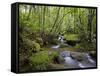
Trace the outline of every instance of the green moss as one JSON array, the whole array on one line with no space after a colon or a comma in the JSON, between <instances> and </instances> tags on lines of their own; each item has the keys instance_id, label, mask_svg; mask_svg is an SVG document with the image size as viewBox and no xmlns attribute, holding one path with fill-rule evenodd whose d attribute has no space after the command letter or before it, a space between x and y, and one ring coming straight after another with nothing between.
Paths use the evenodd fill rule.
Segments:
<instances>
[{"instance_id":1,"label":"green moss","mask_svg":"<svg viewBox=\"0 0 100 76\"><path fill-rule=\"evenodd\" d=\"M78 40L78 35L76 34L67 34L63 37L67 40Z\"/></svg>"},{"instance_id":2,"label":"green moss","mask_svg":"<svg viewBox=\"0 0 100 76\"><path fill-rule=\"evenodd\" d=\"M29 39L24 38L23 40L24 44L24 45L26 49L29 53L36 52L40 51L41 48L39 43L36 42Z\"/></svg>"},{"instance_id":3,"label":"green moss","mask_svg":"<svg viewBox=\"0 0 100 76\"><path fill-rule=\"evenodd\" d=\"M58 52L53 51L52 50L50 55L49 56L48 51L41 51L39 52L34 54L29 58L30 62L31 67L32 65L33 70L45 70L49 69L48 66L49 68L49 64L55 62L54 60L56 60L54 59L59 57L59 56Z\"/></svg>"},{"instance_id":4,"label":"green moss","mask_svg":"<svg viewBox=\"0 0 100 76\"><path fill-rule=\"evenodd\" d=\"M59 55L59 53L54 51L53 51L50 57L52 60L56 57L60 56Z\"/></svg>"},{"instance_id":5,"label":"green moss","mask_svg":"<svg viewBox=\"0 0 100 76\"><path fill-rule=\"evenodd\" d=\"M36 70L46 70L51 60L50 59L48 55L48 52L46 51L40 51L40 52L33 55L29 58L33 69Z\"/></svg>"},{"instance_id":6,"label":"green moss","mask_svg":"<svg viewBox=\"0 0 100 76\"><path fill-rule=\"evenodd\" d=\"M36 42L40 44L42 46L43 46L43 42L42 38L38 38L40 37L36 38Z\"/></svg>"},{"instance_id":7,"label":"green moss","mask_svg":"<svg viewBox=\"0 0 100 76\"><path fill-rule=\"evenodd\" d=\"M76 44L75 48L76 48L80 49L81 47L81 45L80 44Z\"/></svg>"},{"instance_id":8,"label":"green moss","mask_svg":"<svg viewBox=\"0 0 100 76\"><path fill-rule=\"evenodd\" d=\"M36 64L40 64L44 63L44 64L48 62L49 61L49 57L46 51L42 51L30 57L30 59L34 65L34 62Z\"/></svg>"},{"instance_id":9,"label":"green moss","mask_svg":"<svg viewBox=\"0 0 100 76\"><path fill-rule=\"evenodd\" d=\"M31 51L36 52L40 51L40 47L39 43L34 42L33 45L33 50Z\"/></svg>"}]
</instances>

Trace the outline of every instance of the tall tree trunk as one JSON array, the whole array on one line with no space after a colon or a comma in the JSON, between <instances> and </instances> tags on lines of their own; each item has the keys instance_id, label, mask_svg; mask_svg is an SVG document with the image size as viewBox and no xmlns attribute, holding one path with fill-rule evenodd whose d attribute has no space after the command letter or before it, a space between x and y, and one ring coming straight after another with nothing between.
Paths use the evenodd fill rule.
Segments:
<instances>
[{"instance_id":1,"label":"tall tree trunk","mask_svg":"<svg viewBox=\"0 0 100 76\"><path fill-rule=\"evenodd\" d=\"M64 11L63 15L59 21L55 30L53 31L55 32L58 33L56 32L60 33L60 26L62 25L64 17L66 17L67 14L71 12L70 11L66 13ZM65 9L65 8L64 7L64 9Z\"/></svg>"},{"instance_id":2,"label":"tall tree trunk","mask_svg":"<svg viewBox=\"0 0 100 76\"><path fill-rule=\"evenodd\" d=\"M29 18L31 13L32 7L33 6L30 6L29 11L27 17L27 21Z\"/></svg>"},{"instance_id":3,"label":"tall tree trunk","mask_svg":"<svg viewBox=\"0 0 100 76\"><path fill-rule=\"evenodd\" d=\"M87 28L89 35L89 42L92 42L92 23L94 15L94 9L88 9L88 28L87 26L88 30Z\"/></svg>"},{"instance_id":4,"label":"tall tree trunk","mask_svg":"<svg viewBox=\"0 0 100 76\"><path fill-rule=\"evenodd\" d=\"M59 16L60 7L59 6L57 13L56 18L52 27L50 31L50 33L51 33L56 24L57 21Z\"/></svg>"},{"instance_id":5,"label":"tall tree trunk","mask_svg":"<svg viewBox=\"0 0 100 76\"><path fill-rule=\"evenodd\" d=\"M43 11L42 20L43 18L42 23L42 37L43 43L44 45L46 41L45 40L45 19L46 7L44 5Z\"/></svg>"}]
</instances>

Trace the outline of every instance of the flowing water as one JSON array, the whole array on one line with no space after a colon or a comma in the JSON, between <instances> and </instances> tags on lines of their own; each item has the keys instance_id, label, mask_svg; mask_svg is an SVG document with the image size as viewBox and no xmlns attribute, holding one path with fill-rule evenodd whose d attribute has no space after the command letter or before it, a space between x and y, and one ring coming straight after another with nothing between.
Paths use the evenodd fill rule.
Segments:
<instances>
[{"instance_id":1,"label":"flowing water","mask_svg":"<svg viewBox=\"0 0 100 76\"><path fill-rule=\"evenodd\" d=\"M73 58L71 54L74 53L66 50L62 52L60 52L60 56L62 56L63 57L65 61L64 62L67 66L68 68L68 65L70 69L70 67L81 68L95 67L96 65L96 63L91 57L88 53L84 53L83 57L82 55L83 59L82 61L78 61L77 59ZM60 47L60 44L57 45L53 46L52 47L52 48L57 49L61 48ZM63 37L59 37L58 40L60 40L61 44L64 43ZM76 52L76 57L78 53L79 55L80 53L81 52Z\"/></svg>"},{"instance_id":2,"label":"flowing water","mask_svg":"<svg viewBox=\"0 0 100 76\"><path fill-rule=\"evenodd\" d=\"M72 66L76 66L78 69L78 67L82 68L95 67L96 64L94 60L88 55L90 54L85 53L87 54L82 56L83 58L83 60L82 61L78 61L78 60L74 58L73 60L73 57L71 55L72 52L66 51L63 52L62 51L60 55L65 59L65 63L68 65Z\"/></svg>"},{"instance_id":3,"label":"flowing water","mask_svg":"<svg viewBox=\"0 0 100 76\"><path fill-rule=\"evenodd\" d=\"M87 52L86 56L91 63L95 64L95 62Z\"/></svg>"},{"instance_id":4,"label":"flowing water","mask_svg":"<svg viewBox=\"0 0 100 76\"><path fill-rule=\"evenodd\" d=\"M60 45L54 45L56 46L52 46L52 48L56 49L60 47Z\"/></svg>"}]
</instances>

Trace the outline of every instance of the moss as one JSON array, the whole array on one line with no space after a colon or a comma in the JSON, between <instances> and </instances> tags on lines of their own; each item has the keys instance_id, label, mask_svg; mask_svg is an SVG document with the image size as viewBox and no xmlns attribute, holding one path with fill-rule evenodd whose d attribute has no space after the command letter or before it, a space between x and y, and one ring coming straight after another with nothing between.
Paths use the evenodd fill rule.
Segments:
<instances>
[{"instance_id":1,"label":"moss","mask_svg":"<svg viewBox=\"0 0 100 76\"><path fill-rule=\"evenodd\" d=\"M33 50L31 51L36 52L40 51L40 47L39 43L33 42Z\"/></svg>"},{"instance_id":2,"label":"moss","mask_svg":"<svg viewBox=\"0 0 100 76\"><path fill-rule=\"evenodd\" d=\"M76 48L80 50L85 49L83 48L82 48L80 44L76 44L75 48Z\"/></svg>"},{"instance_id":3,"label":"moss","mask_svg":"<svg viewBox=\"0 0 100 76\"><path fill-rule=\"evenodd\" d=\"M29 52L29 53L36 52L40 51L41 48L39 43L36 42L29 39L24 38L23 41L25 48L23 49Z\"/></svg>"},{"instance_id":4,"label":"moss","mask_svg":"<svg viewBox=\"0 0 100 76\"><path fill-rule=\"evenodd\" d=\"M82 43L76 44L75 48L76 48L85 52L90 51L96 50L95 46L96 47L97 46L92 43L84 42Z\"/></svg>"},{"instance_id":5,"label":"moss","mask_svg":"<svg viewBox=\"0 0 100 76\"><path fill-rule=\"evenodd\" d=\"M33 55L29 58L30 62L32 66L33 70L46 70L51 60L50 59L48 55L48 52L46 51L40 51L40 52Z\"/></svg>"},{"instance_id":6,"label":"moss","mask_svg":"<svg viewBox=\"0 0 100 76\"><path fill-rule=\"evenodd\" d=\"M56 57L58 57L59 53L54 51L53 51L50 57L52 60Z\"/></svg>"},{"instance_id":7,"label":"moss","mask_svg":"<svg viewBox=\"0 0 100 76\"><path fill-rule=\"evenodd\" d=\"M67 34L63 37L67 40L78 40L78 35L76 34Z\"/></svg>"},{"instance_id":8,"label":"moss","mask_svg":"<svg viewBox=\"0 0 100 76\"><path fill-rule=\"evenodd\" d=\"M42 46L43 46L43 42L42 38L38 38L40 37L36 38L36 42L40 44Z\"/></svg>"},{"instance_id":9,"label":"moss","mask_svg":"<svg viewBox=\"0 0 100 76\"><path fill-rule=\"evenodd\" d=\"M59 58L58 60L59 54L59 53L55 51L54 50L50 56L51 62L54 63L59 63Z\"/></svg>"}]
</instances>

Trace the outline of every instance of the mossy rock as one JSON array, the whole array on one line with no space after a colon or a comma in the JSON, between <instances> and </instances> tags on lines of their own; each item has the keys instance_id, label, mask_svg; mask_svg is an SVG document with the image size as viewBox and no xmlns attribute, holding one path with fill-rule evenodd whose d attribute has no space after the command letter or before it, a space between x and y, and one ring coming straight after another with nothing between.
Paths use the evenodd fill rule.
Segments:
<instances>
[{"instance_id":1,"label":"mossy rock","mask_svg":"<svg viewBox=\"0 0 100 76\"><path fill-rule=\"evenodd\" d=\"M79 61L82 61L83 59L83 57L82 56L78 56L75 58Z\"/></svg>"},{"instance_id":2,"label":"mossy rock","mask_svg":"<svg viewBox=\"0 0 100 76\"><path fill-rule=\"evenodd\" d=\"M51 55L50 56L51 59L55 59L54 58L59 56L59 54L60 53L53 51Z\"/></svg>"},{"instance_id":3,"label":"mossy rock","mask_svg":"<svg viewBox=\"0 0 100 76\"><path fill-rule=\"evenodd\" d=\"M72 58L77 60L78 61L82 61L84 58L84 54L80 53L71 53L71 56Z\"/></svg>"},{"instance_id":4,"label":"mossy rock","mask_svg":"<svg viewBox=\"0 0 100 76\"><path fill-rule=\"evenodd\" d=\"M61 56L58 57L59 63L63 63L65 61L63 57Z\"/></svg>"},{"instance_id":5,"label":"mossy rock","mask_svg":"<svg viewBox=\"0 0 100 76\"><path fill-rule=\"evenodd\" d=\"M40 51L40 47L39 43L33 42L33 48L32 46L33 50L31 51L36 52Z\"/></svg>"},{"instance_id":6,"label":"mossy rock","mask_svg":"<svg viewBox=\"0 0 100 76\"><path fill-rule=\"evenodd\" d=\"M40 46L43 46L43 42L42 38L38 38L40 37L36 38L36 42L40 44Z\"/></svg>"},{"instance_id":7,"label":"mossy rock","mask_svg":"<svg viewBox=\"0 0 100 76\"><path fill-rule=\"evenodd\" d=\"M33 70L46 70L51 60L50 59L48 55L48 52L46 51L41 51L33 55L29 58L30 60L30 62L32 66Z\"/></svg>"},{"instance_id":8,"label":"mossy rock","mask_svg":"<svg viewBox=\"0 0 100 76\"><path fill-rule=\"evenodd\" d=\"M91 57L95 60L96 60L97 56L96 51L92 51L89 53Z\"/></svg>"},{"instance_id":9,"label":"mossy rock","mask_svg":"<svg viewBox=\"0 0 100 76\"><path fill-rule=\"evenodd\" d=\"M28 52L29 50L30 53L35 52L36 52L40 51L40 47L41 48L39 43L36 42L29 39L23 39L23 41Z\"/></svg>"},{"instance_id":10,"label":"mossy rock","mask_svg":"<svg viewBox=\"0 0 100 76\"><path fill-rule=\"evenodd\" d=\"M59 63L59 58L58 60L59 54L59 53L54 51L53 53L52 51L52 54L50 56L51 61L54 63Z\"/></svg>"}]
</instances>

